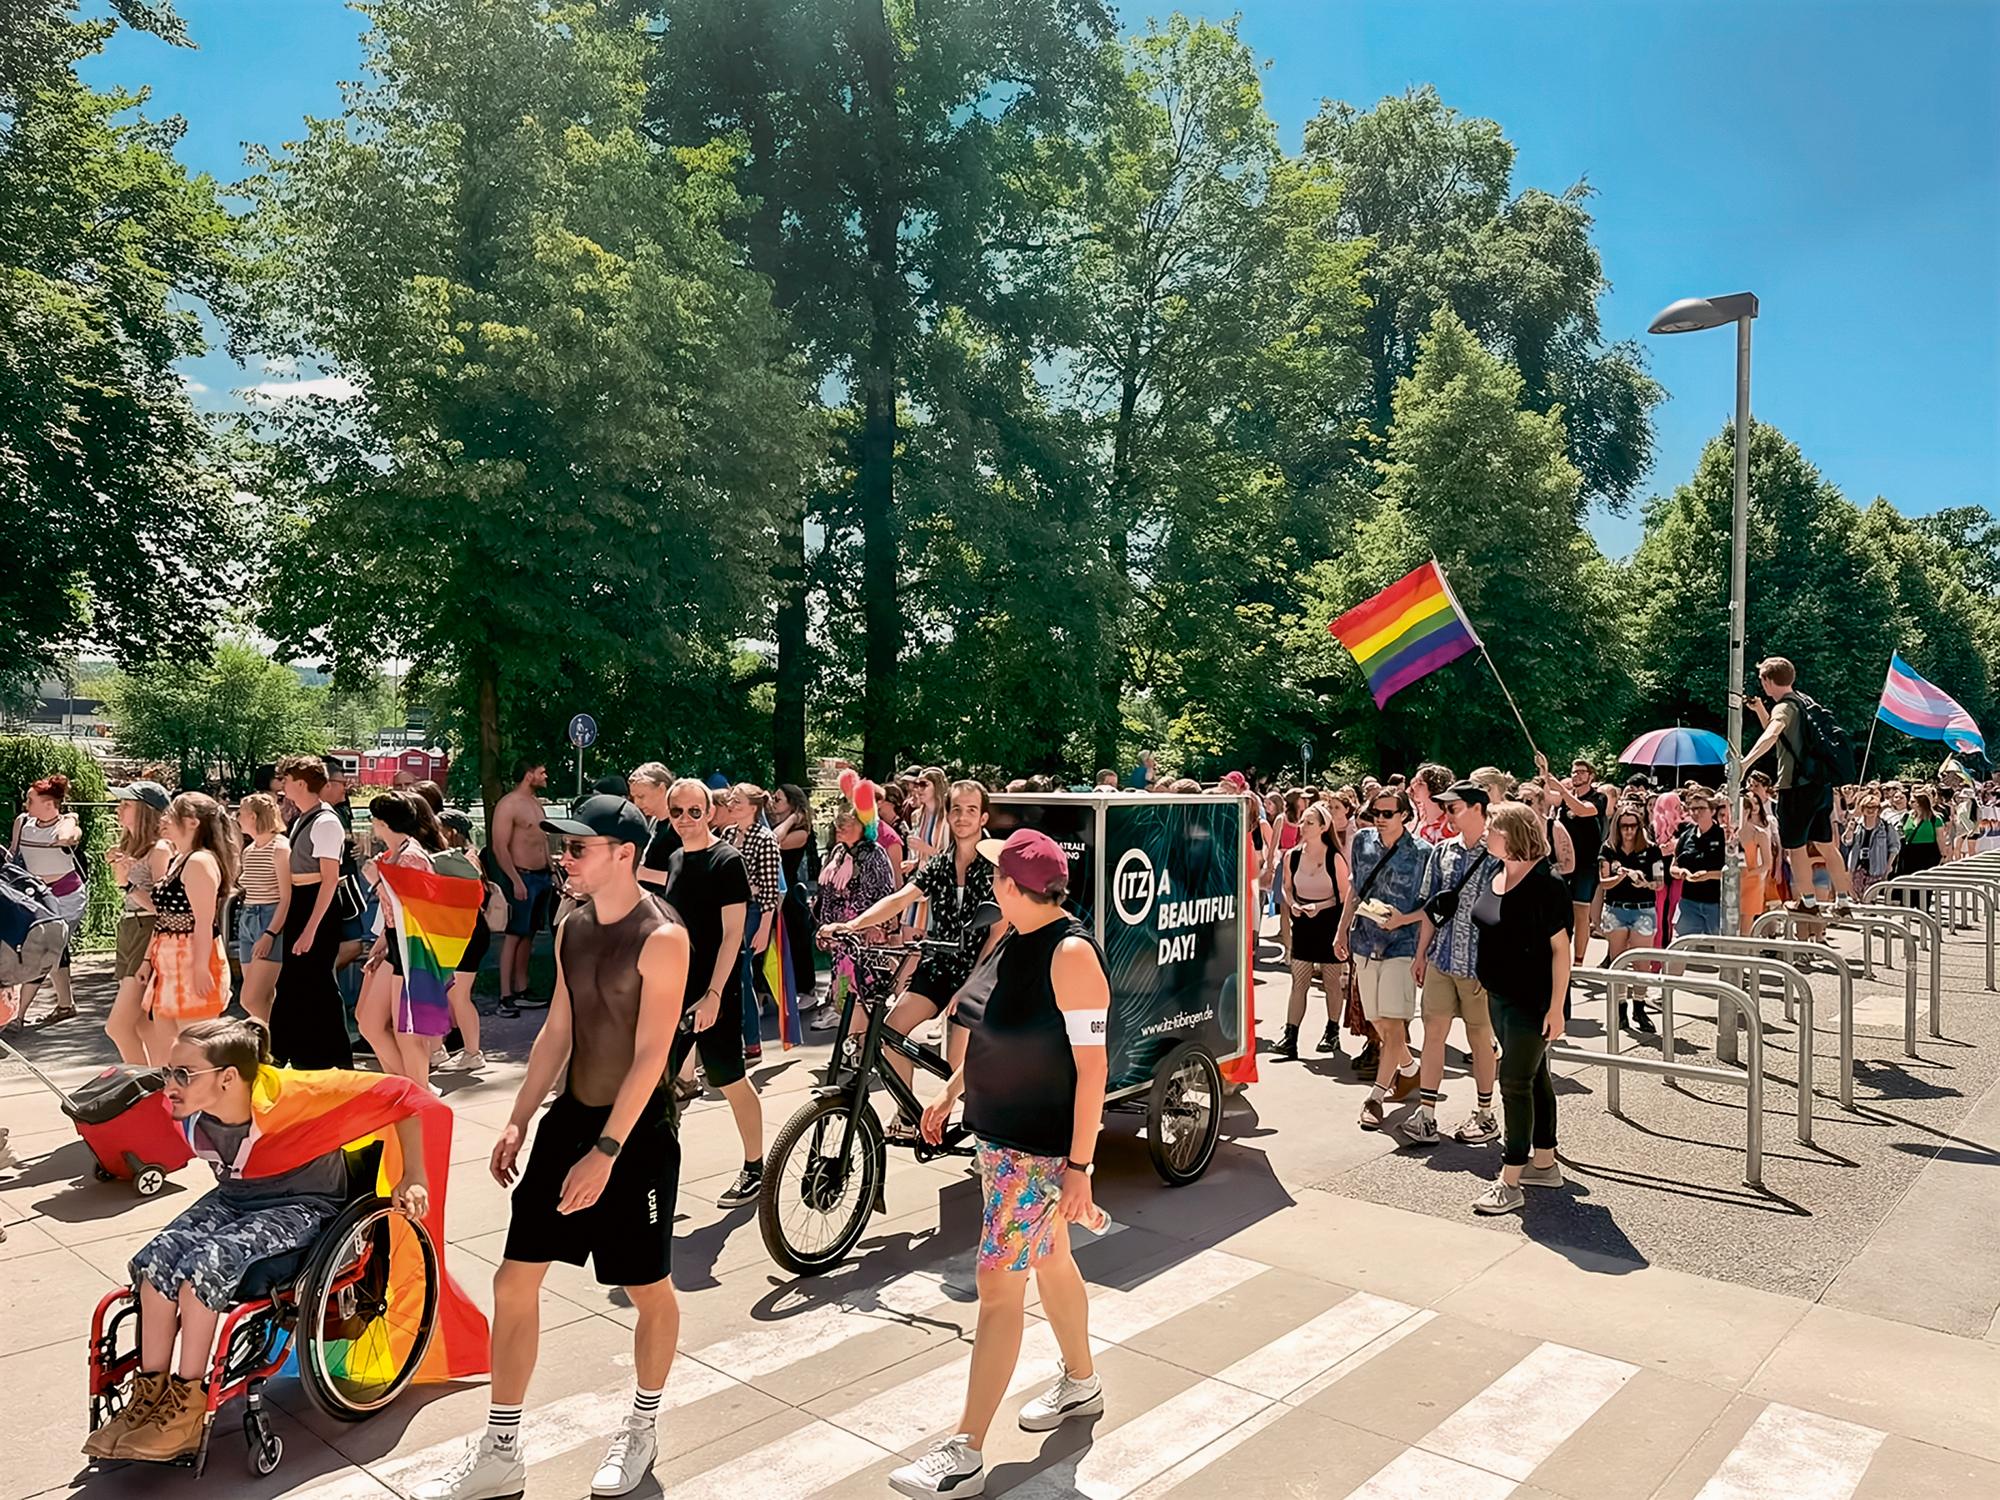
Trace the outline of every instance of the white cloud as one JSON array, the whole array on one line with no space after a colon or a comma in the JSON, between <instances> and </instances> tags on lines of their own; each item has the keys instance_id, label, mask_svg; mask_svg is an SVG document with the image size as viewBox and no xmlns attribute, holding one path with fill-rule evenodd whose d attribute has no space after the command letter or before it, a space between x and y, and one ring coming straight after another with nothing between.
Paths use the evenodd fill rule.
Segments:
<instances>
[{"instance_id":1,"label":"white cloud","mask_svg":"<svg viewBox=\"0 0 2000 1500\"><path fill-rule=\"evenodd\" d=\"M182 380L186 391L192 395L200 395L207 394L211 388L207 385L182 374Z\"/></svg>"},{"instance_id":2,"label":"white cloud","mask_svg":"<svg viewBox=\"0 0 2000 1500\"><path fill-rule=\"evenodd\" d=\"M248 387L243 393L248 399L280 402L308 397L321 397L340 402L351 400L358 392L354 383L340 376L323 376L299 381L266 381Z\"/></svg>"}]
</instances>

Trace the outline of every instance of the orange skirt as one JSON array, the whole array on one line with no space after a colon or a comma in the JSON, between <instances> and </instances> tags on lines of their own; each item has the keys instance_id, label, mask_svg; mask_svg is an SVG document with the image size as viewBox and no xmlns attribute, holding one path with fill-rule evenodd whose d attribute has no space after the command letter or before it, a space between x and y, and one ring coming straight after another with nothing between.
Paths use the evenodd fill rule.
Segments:
<instances>
[{"instance_id":1,"label":"orange skirt","mask_svg":"<svg viewBox=\"0 0 2000 1500\"><path fill-rule=\"evenodd\" d=\"M1753 872L1745 870L1742 875L1740 898L1740 929L1743 934L1748 935L1756 918L1764 912L1767 896L1767 876L1763 871Z\"/></svg>"},{"instance_id":2,"label":"orange skirt","mask_svg":"<svg viewBox=\"0 0 2000 1500\"><path fill-rule=\"evenodd\" d=\"M209 972L213 982L207 997L198 996L194 986L195 962L193 934L154 933L147 955L153 971L143 1002L146 1012L153 1017L173 1020L184 1025L222 1015L230 997L221 942L210 944Z\"/></svg>"}]
</instances>

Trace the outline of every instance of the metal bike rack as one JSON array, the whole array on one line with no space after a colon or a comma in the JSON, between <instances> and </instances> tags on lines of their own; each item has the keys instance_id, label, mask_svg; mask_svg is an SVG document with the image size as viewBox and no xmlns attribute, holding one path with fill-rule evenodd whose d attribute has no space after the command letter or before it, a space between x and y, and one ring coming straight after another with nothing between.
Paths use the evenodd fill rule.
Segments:
<instances>
[{"instance_id":1,"label":"metal bike rack","mask_svg":"<svg viewBox=\"0 0 2000 1500\"><path fill-rule=\"evenodd\" d=\"M1804 971L1812 965L1836 976L1839 984L1839 1014L1840 1104L1849 1111L1854 1108L1852 1094L1854 1063L1854 1001L1853 974L1842 957L1819 944L1774 938L1733 937L1719 934L1689 936L1675 940L1669 951L1701 951L1737 954L1776 954L1784 957L1786 967L1810 988L1810 980ZM1813 1032L1809 1022L1802 1027L1802 1049Z\"/></svg>"},{"instance_id":2,"label":"metal bike rack","mask_svg":"<svg viewBox=\"0 0 2000 1500\"><path fill-rule=\"evenodd\" d=\"M1763 1103L1762 1041L1761 1019L1757 1001L1738 986L1713 978L1694 975L1641 974L1626 970L1574 968L1571 982L1601 988L1606 996L1605 1047L1600 1051L1558 1042L1549 1049L1550 1061L1606 1066L1606 1107L1621 1118L1620 1072L1626 1070L1733 1085L1746 1089L1746 1159L1744 1183L1752 1187L1762 1187ZM1749 1067L1743 1070L1686 1063L1667 1057L1654 1058L1628 1054L1622 1050L1622 1031L1616 1023L1618 1004L1631 989L1668 987L1709 996L1734 1007L1745 1019L1749 1041Z\"/></svg>"},{"instance_id":3,"label":"metal bike rack","mask_svg":"<svg viewBox=\"0 0 2000 1500\"><path fill-rule=\"evenodd\" d=\"M1983 920L1985 951L1986 990L1993 991L2000 987L1996 982L1996 914L2000 914L2000 874L1988 875L1982 872L1952 872L1948 866L1918 873L1896 877L1870 887L1865 905L1902 905L1889 900L1895 893L1904 892L1946 896L1961 904L1975 901ZM1941 933L1944 921L1938 919Z\"/></svg>"},{"instance_id":4,"label":"metal bike rack","mask_svg":"<svg viewBox=\"0 0 2000 1500\"><path fill-rule=\"evenodd\" d=\"M1835 917L1831 910L1809 913L1782 909L1764 913L1753 925L1753 937L1762 938L1777 934L1794 939L1801 925L1860 931L1864 943L1876 932L1903 939L1905 951L1905 992L1904 1055L1917 1058L1917 963L1920 943L1928 946L1931 958L1931 1027L1933 1036L1941 1036L1942 928L1935 916L1914 909L1885 905L1877 909L1865 903L1846 917Z\"/></svg>"},{"instance_id":5,"label":"metal bike rack","mask_svg":"<svg viewBox=\"0 0 2000 1500\"><path fill-rule=\"evenodd\" d=\"M1692 963L1715 971L1761 1001L1761 982L1766 973L1776 974L1783 982L1785 1007L1789 1019L1795 995L1803 1014L1804 1035L1813 1034L1813 993L1807 977L1782 960L1754 954L1712 953L1690 947L1683 949L1628 949L1607 966L1615 971L1635 968L1638 963L1658 962ZM1801 1144L1811 1144L1812 1055L1809 1047L1800 1048L1797 1120L1798 1138ZM1716 1054L1720 1063L1737 1064L1737 1017L1718 1005ZM1662 1019L1661 1056L1674 1057L1675 1018L1669 991L1661 1006Z\"/></svg>"}]
</instances>

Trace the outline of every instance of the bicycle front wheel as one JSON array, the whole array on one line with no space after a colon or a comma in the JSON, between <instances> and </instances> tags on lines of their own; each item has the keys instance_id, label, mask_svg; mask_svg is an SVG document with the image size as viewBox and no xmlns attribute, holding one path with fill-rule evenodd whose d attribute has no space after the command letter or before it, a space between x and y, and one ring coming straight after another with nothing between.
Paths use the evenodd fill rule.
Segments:
<instances>
[{"instance_id":1,"label":"bicycle front wheel","mask_svg":"<svg viewBox=\"0 0 2000 1500\"><path fill-rule=\"evenodd\" d=\"M759 1228L772 1259L796 1275L817 1275L839 1263L860 1239L874 1210L886 1164L886 1148L878 1118L864 1097L850 1137L849 1120L856 1108L853 1094L821 1096L800 1109L781 1129L767 1155L759 1204Z\"/></svg>"}]
</instances>

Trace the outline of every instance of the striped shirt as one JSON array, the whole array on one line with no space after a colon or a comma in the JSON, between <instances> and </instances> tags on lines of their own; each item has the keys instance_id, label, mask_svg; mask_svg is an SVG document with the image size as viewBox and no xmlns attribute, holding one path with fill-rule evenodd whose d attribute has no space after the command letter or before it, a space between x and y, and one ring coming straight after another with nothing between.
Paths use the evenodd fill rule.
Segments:
<instances>
[{"instance_id":1,"label":"striped shirt","mask_svg":"<svg viewBox=\"0 0 2000 1500\"><path fill-rule=\"evenodd\" d=\"M243 849L240 882L245 904L255 906L276 905L279 891L275 862L275 837L267 837L262 843L252 842Z\"/></svg>"}]
</instances>

